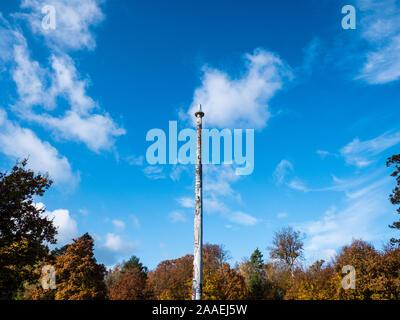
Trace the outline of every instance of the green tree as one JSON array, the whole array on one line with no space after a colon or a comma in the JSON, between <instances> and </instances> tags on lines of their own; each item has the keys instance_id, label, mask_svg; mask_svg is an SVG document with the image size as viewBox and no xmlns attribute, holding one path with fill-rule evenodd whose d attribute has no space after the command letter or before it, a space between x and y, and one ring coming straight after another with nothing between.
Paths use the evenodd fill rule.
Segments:
<instances>
[{"instance_id":1,"label":"green tree","mask_svg":"<svg viewBox=\"0 0 400 320\"><path fill-rule=\"evenodd\" d=\"M140 274L147 274L148 270L148 268L144 266L143 265L138 257L134 256L132 256L128 261L124 262L122 267L121 270L121 274L123 274L128 271L130 270L132 271L133 270L139 273Z\"/></svg>"},{"instance_id":2,"label":"green tree","mask_svg":"<svg viewBox=\"0 0 400 320\"><path fill-rule=\"evenodd\" d=\"M294 272L295 266L297 261L302 258L303 254L303 236L301 232L295 230L291 227L286 227L275 233L272 244L273 245L269 248L270 252L270 257L283 263L287 267L290 272L292 279L294 276Z\"/></svg>"},{"instance_id":3,"label":"green tree","mask_svg":"<svg viewBox=\"0 0 400 320\"><path fill-rule=\"evenodd\" d=\"M397 185L396 186L393 190L391 195L389 197L391 203L395 205L399 205L400 203L400 154L396 155L391 156L393 157L388 158L387 165L389 167L393 166L395 167L395 171L391 174L396 180ZM400 229L400 221L397 221L388 227L395 229ZM392 238L390 241L392 245L396 245L396 244L400 246L400 238L396 239L397 238ZM398 213L400 213L400 206L397 210Z\"/></svg>"},{"instance_id":4,"label":"green tree","mask_svg":"<svg viewBox=\"0 0 400 320\"><path fill-rule=\"evenodd\" d=\"M264 279L263 267L264 263L263 262L263 256L260 250L257 248L252 254L250 258L250 269L249 292L249 299L262 299L264 294Z\"/></svg>"},{"instance_id":5,"label":"green tree","mask_svg":"<svg viewBox=\"0 0 400 320\"><path fill-rule=\"evenodd\" d=\"M52 182L47 175L37 174L27 168L27 159L14 166L10 172L0 172L0 288L2 288L0 294L0 299L12 299L16 297L18 290L23 290L23 284L26 282L31 282L36 279L35 266L43 259L48 256L49 250L46 242L52 244L56 243L55 236L57 232L51 220L43 216L44 208L39 208L33 201L34 197L39 197L43 195L47 189L51 186Z\"/></svg>"},{"instance_id":6,"label":"green tree","mask_svg":"<svg viewBox=\"0 0 400 320\"><path fill-rule=\"evenodd\" d=\"M264 264L263 261L263 256L261 252L257 247L256 249L252 254L250 258L250 262L255 269L260 270L261 270Z\"/></svg>"}]
</instances>

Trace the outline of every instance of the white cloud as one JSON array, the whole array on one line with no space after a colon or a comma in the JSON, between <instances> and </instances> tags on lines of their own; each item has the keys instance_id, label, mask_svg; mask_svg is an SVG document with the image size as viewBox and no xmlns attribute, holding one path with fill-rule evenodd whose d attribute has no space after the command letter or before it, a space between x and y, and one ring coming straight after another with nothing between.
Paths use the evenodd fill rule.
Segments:
<instances>
[{"instance_id":1,"label":"white cloud","mask_svg":"<svg viewBox=\"0 0 400 320\"><path fill-rule=\"evenodd\" d=\"M16 85L20 100L19 103L24 106L43 105L45 107L54 106L54 95L47 93L43 84L45 80L46 74L46 70L41 68L38 62L30 60L26 42L24 38L21 44L16 44L13 48L13 55L16 66L12 69L12 77Z\"/></svg>"},{"instance_id":2,"label":"white cloud","mask_svg":"<svg viewBox=\"0 0 400 320\"><path fill-rule=\"evenodd\" d=\"M119 235L112 233L107 233L106 235L106 239L104 245L104 247L112 251L117 252L123 254L123 253L127 253L136 247L136 245L135 244L131 242L127 242L123 241Z\"/></svg>"},{"instance_id":3,"label":"white cloud","mask_svg":"<svg viewBox=\"0 0 400 320\"><path fill-rule=\"evenodd\" d=\"M170 212L168 216L172 223L182 222L186 222L186 218L182 212L176 211Z\"/></svg>"},{"instance_id":4,"label":"white cloud","mask_svg":"<svg viewBox=\"0 0 400 320\"><path fill-rule=\"evenodd\" d=\"M225 201L224 197L220 197L213 194L209 195L204 198L204 206L205 210L209 213L218 213L225 214L229 212L229 208Z\"/></svg>"},{"instance_id":5,"label":"white cloud","mask_svg":"<svg viewBox=\"0 0 400 320\"><path fill-rule=\"evenodd\" d=\"M80 141L86 144L88 148L96 152L104 149L108 150L113 146L116 137L125 134L125 130L118 127L108 114L91 113L99 107L86 93L87 80L80 79L72 60L68 55L52 56L50 60L53 72L41 68L37 62L30 59L27 46L25 44L15 46L15 58L16 66L12 71L12 75L17 87L20 99L14 109L22 117L40 124L62 138L68 140ZM53 116L47 113L34 113L31 106L39 105L48 109L56 108L55 102L57 97L62 97L67 101L70 107L62 116ZM46 78L51 85L45 86Z\"/></svg>"},{"instance_id":6,"label":"white cloud","mask_svg":"<svg viewBox=\"0 0 400 320\"><path fill-rule=\"evenodd\" d=\"M4 110L0 109L0 151L14 160L17 159L29 158L28 164L33 170L43 172L48 172L51 178L55 179L55 183L67 182L71 184L75 184L79 180L79 176L72 172L71 166L67 159L59 154L57 150L47 142L43 142L36 136L34 132L27 128L23 128L7 119L7 116Z\"/></svg>"},{"instance_id":7,"label":"white cloud","mask_svg":"<svg viewBox=\"0 0 400 320\"><path fill-rule=\"evenodd\" d=\"M398 4L395 0L358 0L357 5L361 12L361 36L369 45L369 49L365 55L365 62L357 78L365 80L368 84L383 84L400 79L400 25L398 22L400 19L400 8Z\"/></svg>"},{"instance_id":8,"label":"white cloud","mask_svg":"<svg viewBox=\"0 0 400 320\"><path fill-rule=\"evenodd\" d=\"M242 225L247 226L252 226L256 224L259 220L252 216L246 213L238 211L239 212L234 212L227 215L228 219L232 222Z\"/></svg>"},{"instance_id":9,"label":"white cloud","mask_svg":"<svg viewBox=\"0 0 400 320\"><path fill-rule=\"evenodd\" d=\"M21 4L21 8L29 10L29 13L17 15L27 20L34 34L38 34L43 36L49 46L56 49L70 50L89 49L94 49L96 43L94 35L91 31L91 27L99 24L104 19L104 15L101 10L100 5L104 0L23 0ZM41 25L44 15L41 11L44 5L51 5L55 7L56 13L56 30L44 30Z\"/></svg>"},{"instance_id":10,"label":"white cloud","mask_svg":"<svg viewBox=\"0 0 400 320\"><path fill-rule=\"evenodd\" d=\"M236 194L231 185L235 182L239 180L241 176L236 175L235 166L227 164L223 164L221 165L207 165L203 166L204 182L204 188L205 192L219 196L233 196Z\"/></svg>"},{"instance_id":11,"label":"white cloud","mask_svg":"<svg viewBox=\"0 0 400 320\"><path fill-rule=\"evenodd\" d=\"M261 128L265 127L270 116L269 106L269 102L278 90L282 89L284 82L292 77L292 73L289 67L276 54L260 49L256 49L253 54L245 54L245 66L242 77L236 78L232 77L225 72L209 67L204 67L203 72L202 85L195 90L193 101L188 114L193 119L193 115L199 104L202 104L206 116L205 121L208 126L225 127L234 127Z\"/></svg>"},{"instance_id":12,"label":"white cloud","mask_svg":"<svg viewBox=\"0 0 400 320\"><path fill-rule=\"evenodd\" d=\"M126 228L125 227L125 223L123 221L115 219L116 220L112 220L113 225L117 228L122 229Z\"/></svg>"},{"instance_id":13,"label":"white cloud","mask_svg":"<svg viewBox=\"0 0 400 320\"><path fill-rule=\"evenodd\" d=\"M354 165L358 167L364 167L370 165L374 161L373 157L379 154L387 149L400 143L400 132L396 132L398 133L390 134L386 133L370 140L362 141L356 138L351 142L345 146L340 150L341 155L345 158L345 161L349 164Z\"/></svg>"},{"instance_id":14,"label":"white cloud","mask_svg":"<svg viewBox=\"0 0 400 320\"><path fill-rule=\"evenodd\" d=\"M86 144L87 147L93 151L98 152L102 150L110 150L113 146L115 142L115 138L124 134L125 134L125 130L117 126L108 114L103 115L95 114L85 117L79 115L73 111L67 111L64 117L54 117L47 115L35 115L31 114L26 118L33 120L50 129L58 136L66 140L81 141Z\"/></svg>"},{"instance_id":15,"label":"white cloud","mask_svg":"<svg viewBox=\"0 0 400 320\"><path fill-rule=\"evenodd\" d=\"M78 73L72 60L69 56L65 55L56 56L52 55L50 59L53 71L52 75L52 86L50 89L50 93L57 95L64 95L68 101L71 107L71 110L81 115L88 115L91 110L96 107L96 103L86 94L87 80L79 79Z\"/></svg>"},{"instance_id":16,"label":"white cloud","mask_svg":"<svg viewBox=\"0 0 400 320\"><path fill-rule=\"evenodd\" d=\"M280 162L275 169L273 175L277 183L278 184L282 184L289 173L293 171L293 166L291 162L287 160L281 160Z\"/></svg>"},{"instance_id":17,"label":"white cloud","mask_svg":"<svg viewBox=\"0 0 400 320\"><path fill-rule=\"evenodd\" d=\"M69 210L62 209L58 209L53 211L47 211L47 210L43 213L44 217L52 220L54 225L57 229L58 232L56 236L57 241L57 245L64 245L71 242L74 237L75 239L79 235L77 226L77 222L70 216ZM45 208L44 203L37 203L36 206L40 208Z\"/></svg>"},{"instance_id":18,"label":"white cloud","mask_svg":"<svg viewBox=\"0 0 400 320\"><path fill-rule=\"evenodd\" d=\"M195 206L195 204L194 197L180 197L182 198L178 198L177 201L180 205L181 206L185 208L194 208Z\"/></svg>"}]
</instances>

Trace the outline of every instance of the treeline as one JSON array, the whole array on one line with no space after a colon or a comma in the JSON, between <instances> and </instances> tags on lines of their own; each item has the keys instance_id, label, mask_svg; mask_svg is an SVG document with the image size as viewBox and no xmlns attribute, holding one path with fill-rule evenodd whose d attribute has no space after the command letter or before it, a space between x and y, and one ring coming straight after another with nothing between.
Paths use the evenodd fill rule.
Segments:
<instances>
[{"instance_id":1,"label":"treeline","mask_svg":"<svg viewBox=\"0 0 400 320\"><path fill-rule=\"evenodd\" d=\"M15 164L10 172L0 173L0 299L67 300L145 300L149 299L172 300L191 299L193 256L189 254L177 259L163 261L151 272L135 256L109 270L97 262L94 256L94 240L88 233L63 247L50 251L48 244L55 244L56 228L43 214L44 210L35 205L34 198L41 196L53 183L48 177L26 169L27 161ZM393 239L380 251L363 240L356 240L341 249L332 261L318 260L307 268L303 262L303 234L289 227L275 233L271 246L267 248L268 256L264 256L258 248L248 258L233 266L228 263L228 254L221 245L207 244L203 247L203 298L212 300L251 299L304 299L308 300L339 299L400 299L400 239ZM396 167L392 175L396 179L397 185L390 196L390 201L395 205L400 204L400 154L388 159L387 165ZM55 287L49 286L52 280L51 267L55 273ZM392 223L391 228L400 229L400 221ZM41 273L45 266L50 267L49 273Z\"/></svg>"},{"instance_id":2,"label":"treeline","mask_svg":"<svg viewBox=\"0 0 400 320\"><path fill-rule=\"evenodd\" d=\"M361 240L355 240L348 246L343 247L333 261L326 263L321 259L305 269L299 264L293 268L286 256L290 250L283 254L281 259L276 259L265 262L261 251L256 249L250 258L232 268L227 261L227 252L220 245L206 244L203 251L204 265L203 298L211 300L239 300L243 299L258 300L268 299L273 300L291 299L302 300L352 300L356 299L367 300L400 299L400 249L389 246L378 252L373 246ZM56 289L43 289L41 282L49 276L45 274L40 275L41 267L36 268L37 276L41 278L33 284L26 282L17 299L50 300L90 300L94 299L129 300L186 300L191 298L191 292L193 265L193 255L187 255L177 259L163 261L151 272L135 256L107 271L102 264L98 264L93 255L93 239L86 233L71 244L51 253L51 259L43 261L42 265L53 264L56 272ZM343 266L351 266L355 269L354 280L355 288L351 288L351 284L346 281L349 273L343 273ZM287 250L292 239L288 238ZM284 247L274 248L282 251Z\"/></svg>"}]
</instances>

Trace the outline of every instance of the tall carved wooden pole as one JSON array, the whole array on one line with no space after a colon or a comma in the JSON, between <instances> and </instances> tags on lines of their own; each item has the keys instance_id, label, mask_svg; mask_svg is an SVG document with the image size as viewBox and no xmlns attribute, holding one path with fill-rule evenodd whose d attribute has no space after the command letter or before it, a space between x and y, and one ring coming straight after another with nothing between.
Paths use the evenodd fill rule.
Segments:
<instances>
[{"instance_id":1,"label":"tall carved wooden pole","mask_svg":"<svg viewBox=\"0 0 400 320\"><path fill-rule=\"evenodd\" d=\"M202 194L202 148L201 144L202 140L202 119L205 115L201 110L201 105L199 105L199 110L195 114L197 122L197 139L196 162L195 196L195 206L194 229L194 265L192 289L192 300L202 300L202 264L203 260L202 256L203 238L202 229L203 219L202 215L203 211Z\"/></svg>"}]
</instances>

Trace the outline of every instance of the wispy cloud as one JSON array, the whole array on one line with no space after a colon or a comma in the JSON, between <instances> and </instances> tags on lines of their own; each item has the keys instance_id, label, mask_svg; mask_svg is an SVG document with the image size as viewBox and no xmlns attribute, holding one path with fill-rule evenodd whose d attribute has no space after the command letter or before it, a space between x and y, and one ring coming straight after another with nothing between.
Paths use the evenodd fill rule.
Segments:
<instances>
[{"instance_id":1,"label":"wispy cloud","mask_svg":"<svg viewBox=\"0 0 400 320\"><path fill-rule=\"evenodd\" d=\"M233 212L227 215L228 219L232 222L242 225L247 226L253 226L259 222L260 221L256 218L246 213L238 211L239 212Z\"/></svg>"},{"instance_id":2,"label":"wispy cloud","mask_svg":"<svg viewBox=\"0 0 400 320\"><path fill-rule=\"evenodd\" d=\"M351 185L342 189L345 195L343 201L325 211L321 218L304 222L297 224L297 227L307 234L305 245L305 249L308 257L328 259L342 246L349 243L354 238L361 238L367 241L371 241L381 239L382 235L382 230L387 228L387 224L382 224L382 227L377 226L377 220L382 221L382 216L386 215L385 221L391 217L391 208L386 196L390 191L391 177L383 177L372 181L368 180L364 180L365 183L357 188Z\"/></svg>"},{"instance_id":3,"label":"wispy cloud","mask_svg":"<svg viewBox=\"0 0 400 320\"><path fill-rule=\"evenodd\" d=\"M163 168L164 167L156 166L148 166L143 169L144 174L148 177L148 178L153 180L164 179L166 178Z\"/></svg>"},{"instance_id":4,"label":"wispy cloud","mask_svg":"<svg viewBox=\"0 0 400 320\"><path fill-rule=\"evenodd\" d=\"M306 192L310 191L307 187L304 182L297 178L295 178L289 182L288 185L290 188L296 190Z\"/></svg>"},{"instance_id":5,"label":"wispy cloud","mask_svg":"<svg viewBox=\"0 0 400 320\"><path fill-rule=\"evenodd\" d=\"M143 165L144 161L144 157L142 156L134 156L132 155L125 158L126 162L127 161L129 165L134 166L139 166Z\"/></svg>"},{"instance_id":6,"label":"wispy cloud","mask_svg":"<svg viewBox=\"0 0 400 320\"><path fill-rule=\"evenodd\" d=\"M288 213L286 212L281 212L277 214L277 218L280 219L287 218L288 217Z\"/></svg>"},{"instance_id":7,"label":"wispy cloud","mask_svg":"<svg viewBox=\"0 0 400 320\"><path fill-rule=\"evenodd\" d=\"M194 197L180 197L182 198L178 198L177 201L183 208L194 208L195 204Z\"/></svg>"},{"instance_id":8,"label":"wispy cloud","mask_svg":"<svg viewBox=\"0 0 400 320\"><path fill-rule=\"evenodd\" d=\"M329 152L325 150L317 150L316 153L322 158L320 159L324 159L328 157L338 157L338 154Z\"/></svg>"},{"instance_id":9,"label":"wispy cloud","mask_svg":"<svg viewBox=\"0 0 400 320\"><path fill-rule=\"evenodd\" d=\"M300 72L305 76L309 76L312 74L313 70L316 66L316 65L321 63L321 59L318 58L321 54L321 41L318 37L314 37L303 50L303 63L298 72Z\"/></svg>"},{"instance_id":10,"label":"wispy cloud","mask_svg":"<svg viewBox=\"0 0 400 320\"><path fill-rule=\"evenodd\" d=\"M284 160L281 160L275 169L273 175L277 184L282 184L289 173L293 171L293 166L291 162L287 160L283 159Z\"/></svg>"},{"instance_id":11,"label":"wispy cloud","mask_svg":"<svg viewBox=\"0 0 400 320\"><path fill-rule=\"evenodd\" d=\"M120 229L124 229L125 228L125 224L122 220L114 219L113 221L112 219L112 223L116 228Z\"/></svg>"},{"instance_id":12,"label":"wispy cloud","mask_svg":"<svg viewBox=\"0 0 400 320\"><path fill-rule=\"evenodd\" d=\"M172 211L174 212L170 212L168 216L171 222L173 223L182 222L186 222L186 218L184 214L182 212L178 211Z\"/></svg>"},{"instance_id":13,"label":"wispy cloud","mask_svg":"<svg viewBox=\"0 0 400 320\"><path fill-rule=\"evenodd\" d=\"M347 163L359 167L364 167L369 165L374 162L374 157L387 149L400 143L400 132L392 133L393 134L386 133L379 136L375 138L369 140L361 141L357 138L345 146L340 150L340 153L344 158Z\"/></svg>"},{"instance_id":14,"label":"wispy cloud","mask_svg":"<svg viewBox=\"0 0 400 320\"><path fill-rule=\"evenodd\" d=\"M281 185L284 184L288 187L295 190L300 191L306 192L310 191L302 180L297 177L294 176L294 168L293 164L289 161L284 159L285 160L281 160L275 169L273 175L273 177L277 185Z\"/></svg>"},{"instance_id":15,"label":"wispy cloud","mask_svg":"<svg viewBox=\"0 0 400 320\"><path fill-rule=\"evenodd\" d=\"M188 172L189 168L187 165L183 165L179 164L173 166L170 172L170 176L171 180L175 181L179 181L181 177L182 173L187 172Z\"/></svg>"},{"instance_id":16,"label":"wispy cloud","mask_svg":"<svg viewBox=\"0 0 400 320\"><path fill-rule=\"evenodd\" d=\"M400 79L400 25L398 22L400 19L400 7L398 2L394 0L357 0L357 6L360 10L362 18L361 21L361 37L369 44L369 48L365 55L365 62L357 78L365 80L368 84L383 84Z\"/></svg>"},{"instance_id":17,"label":"wispy cloud","mask_svg":"<svg viewBox=\"0 0 400 320\"><path fill-rule=\"evenodd\" d=\"M138 218L134 215L132 215L132 219L133 225L135 228L139 228L140 226L140 222Z\"/></svg>"}]
</instances>

